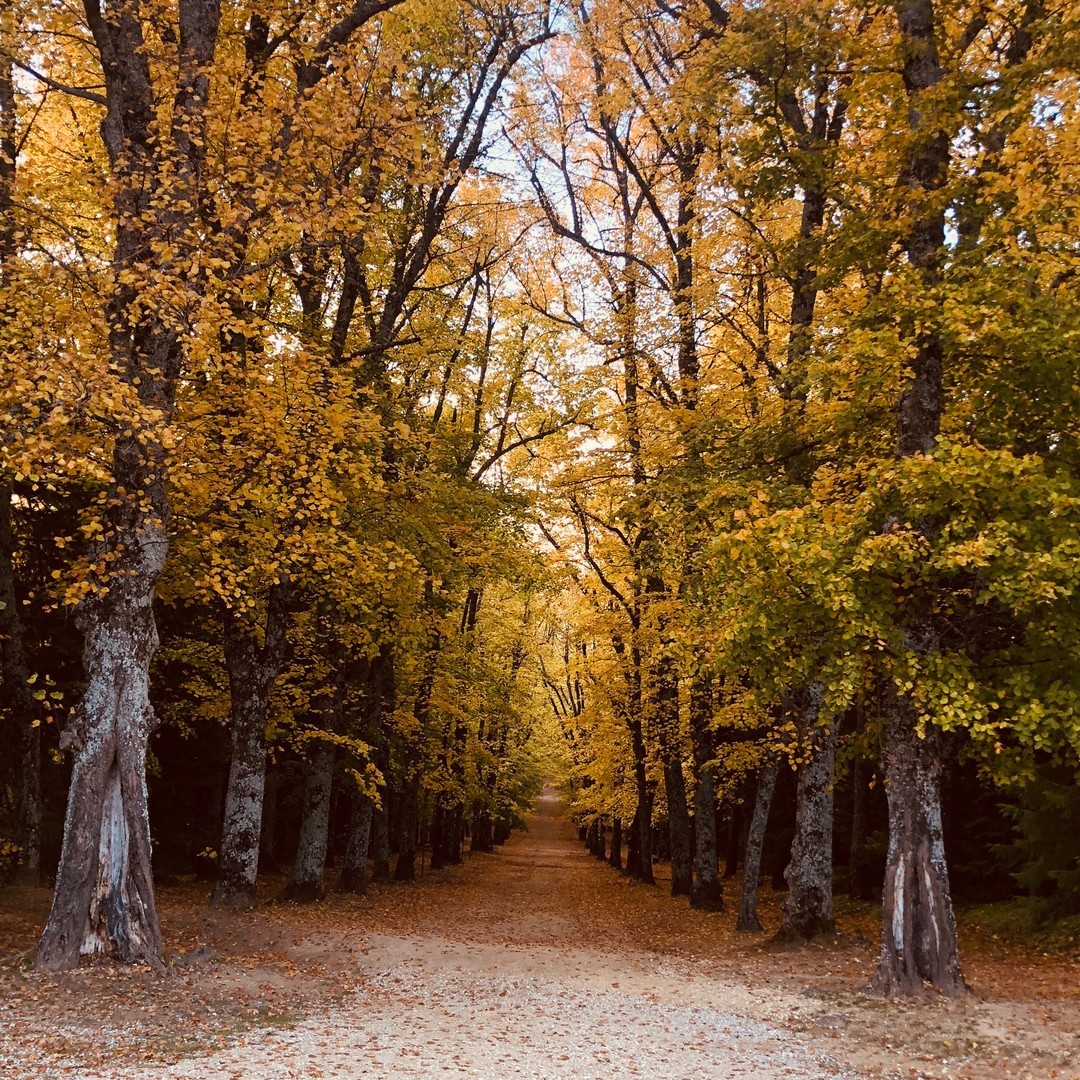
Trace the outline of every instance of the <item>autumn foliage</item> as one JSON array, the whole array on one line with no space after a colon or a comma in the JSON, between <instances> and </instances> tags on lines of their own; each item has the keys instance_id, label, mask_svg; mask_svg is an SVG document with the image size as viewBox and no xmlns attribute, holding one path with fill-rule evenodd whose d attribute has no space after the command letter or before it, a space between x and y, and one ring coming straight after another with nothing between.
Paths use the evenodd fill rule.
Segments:
<instances>
[{"instance_id":1,"label":"autumn foliage","mask_svg":"<svg viewBox=\"0 0 1080 1080\"><path fill-rule=\"evenodd\" d=\"M0 15L0 708L13 752L0 767L0 869L25 880L58 874L38 964L65 968L90 952L161 965L153 876L212 878L215 905L258 903L258 868L292 867L286 897L302 901L456 860L505 840L548 776L565 780L588 844L630 875L651 882L655 859L671 860L672 891L704 910L723 911L725 870L746 866L738 925L753 930L758 877L787 878L781 937L804 940L834 929L833 887L884 900L880 993L964 992L952 893L1012 890L1011 871L1061 913L1077 906L1075 852L1056 852L1044 824L1068 799L1080 758L1077 585L1080 550L1077 21L1069 5L1048 0L865 3L413 0L243 6L212 0L135 0L75 7L5 0Z\"/></svg>"}]
</instances>

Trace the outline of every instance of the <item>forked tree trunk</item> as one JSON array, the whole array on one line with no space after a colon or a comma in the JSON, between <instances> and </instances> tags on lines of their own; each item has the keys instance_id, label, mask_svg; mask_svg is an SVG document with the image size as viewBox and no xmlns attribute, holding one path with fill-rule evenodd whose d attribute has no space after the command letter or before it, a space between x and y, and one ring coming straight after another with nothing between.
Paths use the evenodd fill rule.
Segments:
<instances>
[{"instance_id":1,"label":"forked tree trunk","mask_svg":"<svg viewBox=\"0 0 1080 1080\"><path fill-rule=\"evenodd\" d=\"M763 768L759 780L752 817L747 839L744 863L744 873L736 929L745 932L761 932L762 928L757 912L757 897L765 835L779 768L778 762L771 758Z\"/></svg>"},{"instance_id":2,"label":"forked tree trunk","mask_svg":"<svg viewBox=\"0 0 1080 1080\"><path fill-rule=\"evenodd\" d=\"M225 803L223 831L216 884L211 897L210 906L251 907L256 902L256 885L263 820L266 773L266 731L271 690L284 661L287 624L285 586L275 585L270 589L261 645L252 629L242 624L230 611L225 616L224 651L229 678L232 721L232 754Z\"/></svg>"},{"instance_id":3,"label":"forked tree trunk","mask_svg":"<svg viewBox=\"0 0 1080 1080\"><path fill-rule=\"evenodd\" d=\"M148 694L148 670L159 640L151 607L167 549L164 427L171 413L182 363L177 323L194 315L193 309L161 315L154 300L139 295L141 285L178 284L175 267L187 267L186 255L198 242L199 178L206 143L202 136L220 17L219 0L179 0L178 23L181 29L170 91L155 85L139 10L124 4L103 14L98 5L86 5L87 24L101 61L106 109L100 130L111 170L115 235L112 262L114 277L106 307L111 367L135 392L148 417L138 423L121 412L116 419L139 430L117 437L97 556L108 569L107 592L87 597L77 619L84 634L85 695L62 740L75 751L53 907L36 955L40 969L75 967L81 955L99 953L161 967L161 938L154 897L145 771L147 744L154 722ZM205 287L205 275L184 270L184 290L193 308ZM169 126L159 126L159 91L172 95ZM169 248L169 265L162 264L162 249Z\"/></svg>"},{"instance_id":4,"label":"forked tree trunk","mask_svg":"<svg viewBox=\"0 0 1080 1080\"><path fill-rule=\"evenodd\" d=\"M885 735L886 786L889 817L889 841L883 896L884 925L881 958L871 988L886 997L920 995L926 983L950 998L968 991L959 966L957 939L943 840L940 785L942 770L942 732L929 726L923 739L917 733L917 717L910 701L895 692L890 694Z\"/></svg>"},{"instance_id":5,"label":"forked tree trunk","mask_svg":"<svg viewBox=\"0 0 1080 1080\"><path fill-rule=\"evenodd\" d=\"M799 712L806 758L799 768L797 785L796 829L785 877L790 891L782 906L783 918L778 938L808 940L834 932L832 873L832 849L834 806L833 788L838 725L836 718L823 725L818 723L824 690L820 683L794 696Z\"/></svg>"},{"instance_id":6,"label":"forked tree trunk","mask_svg":"<svg viewBox=\"0 0 1080 1080\"><path fill-rule=\"evenodd\" d=\"M82 703L63 734L61 745L73 747L75 754L64 826L63 844L50 916L38 948L36 967L45 970L62 970L76 966L81 956L102 955L161 968L161 936L154 897L145 769L148 739L154 723L148 692L149 664L159 641L151 604L164 559L166 542L161 524L144 516L141 534L133 528L126 533L138 539L117 562L138 568L135 574L115 577L107 594L79 613L84 635L84 664L87 680Z\"/></svg>"},{"instance_id":7,"label":"forked tree trunk","mask_svg":"<svg viewBox=\"0 0 1080 1080\"><path fill-rule=\"evenodd\" d=\"M325 897L324 877L327 851L334 762L334 746L321 742L309 752L305 780L302 823L292 877L279 899L300 903L319 902Z\"/></svg>"},{"instance_id":8,"label":"forked tree trunk","mask_svg":"<svg viewBox=\"0 0 1080 1080\"><path fill-rule=\"evenodd\" d=\"M366 890L368 874L368 858L372 828L374 806L372 798L354 789L351 796L349 832L337 891L363 895Z\"/></svg>"}]
</instances>

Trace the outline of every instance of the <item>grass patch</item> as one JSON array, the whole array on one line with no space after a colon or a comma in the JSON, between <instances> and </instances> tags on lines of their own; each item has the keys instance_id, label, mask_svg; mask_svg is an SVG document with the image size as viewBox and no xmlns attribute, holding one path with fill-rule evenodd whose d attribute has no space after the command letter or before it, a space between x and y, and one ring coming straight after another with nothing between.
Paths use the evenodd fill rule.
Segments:
<instances>
[{"instance_id":1,"label":"grass patch","mask_svg":"<svg viewBox=\"0 0 1080 1080\"><path fill-rule=\"evenodd\" d=\"M966 906L958 911L961 931L1047 954L1080 954L1080 914L1056 918L1047 918L1045 906L1036 899L1023 897L987 904Z\"/></svg>"}]
</instances>

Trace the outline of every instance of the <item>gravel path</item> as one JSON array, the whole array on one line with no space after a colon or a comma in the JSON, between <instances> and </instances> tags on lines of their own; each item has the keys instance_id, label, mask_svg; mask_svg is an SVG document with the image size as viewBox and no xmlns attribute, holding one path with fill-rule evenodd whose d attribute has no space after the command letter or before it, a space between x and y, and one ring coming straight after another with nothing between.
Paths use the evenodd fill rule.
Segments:
<instances>
[{"instance_id":1,"label":"gravel path","mask_svg":"<svg viewBox=\"0 0 1080 1080\"><path fill-rule=\"evenodd\" d=\"M749 988L718 979L702 964L644 955L634 946L588 949L578 943L590 940L590 913L582 898L581 875L611 874L582 852L570 825L558 816L558 800L549 793L541 799L529 830L486 867L483 882L489 900L451 913L456 932L425 936L372 935L365 940L357 990L333 1010L283 1030L258 1030L237 1038L226 1050L161 1068L124 1068L95 1074L117 1080L161 1076L199 1080L385 1077L535 1078L539 1080L617 1080L640 1077L673 1080L736 1078L815 1078L853 1076L797 1036L763 1020L762 1000ZM777 1001L777 1021L788 1003Z\"/></svg>"}]
</instances>

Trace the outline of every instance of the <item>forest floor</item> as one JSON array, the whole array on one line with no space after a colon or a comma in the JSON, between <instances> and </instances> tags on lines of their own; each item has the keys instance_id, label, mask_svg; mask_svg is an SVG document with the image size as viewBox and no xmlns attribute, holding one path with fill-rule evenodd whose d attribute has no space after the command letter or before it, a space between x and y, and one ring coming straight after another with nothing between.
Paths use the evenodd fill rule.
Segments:
<instances>
[{"instance_id":1,"label":"forest floor","mask_svg":"<svg viewBox=\"0 0 1080 1080\"><path fill-rule=\"evenodd\" d=\"M376 886L363 898L336 896L311 907L269 904L252 913L210 912L204 884L161 889L159 900L170 960L166 975L100 965L59 976L28 971L27 957L47 913L48 890L0 889L0 1075L10 1080L75 1076L131 1080L156 1076L216 1080L340 1077L522 1077L563 1080L873 1077L914 1078L1080 1077L1080 951L1040 957L975 926L961 926L961 952L974 995L963 1001L882 1002L863 993L874 964L877 930L870 906L839 906L837 939L787 950L769 946L765 935L736 935L733 914L704 915L657 889L632 882L585 853L550 792L541 799L529 829L493 855L469 855L464 866L427 874L417 884ZM763 889L762 921L777 926L780 898Z\"/></svg>"}]
</instances>

